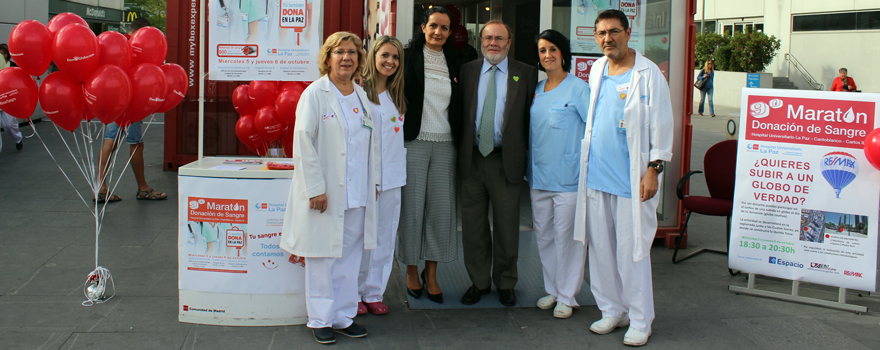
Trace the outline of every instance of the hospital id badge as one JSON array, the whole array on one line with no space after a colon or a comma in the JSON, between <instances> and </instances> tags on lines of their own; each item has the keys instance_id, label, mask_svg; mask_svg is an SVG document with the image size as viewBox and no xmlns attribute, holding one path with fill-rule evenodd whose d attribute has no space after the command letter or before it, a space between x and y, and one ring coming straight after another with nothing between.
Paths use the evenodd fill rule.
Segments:
<instances>
[{"instance_id":1,"label":"hospital id badge","mask_svg":"<svg viewBox=\"0 0 880 350\"><path fill-rule=\"evenodd\" d=\"M620 119L619 121L619 125L618 130L620 133L624 133L626 132L625 121L624 119Z\"/></svg>"},{"instance_id":2,"label":"hospital id badge","mask_svg":"<svg viewBox=\"0 0 880 350\"><path fill-rule=\"evenodd\" d=\"M244 12L242 13L241 14L241 20L244 22L248 22L248 13Z\"/></svg>"},{"instance_id":3,"label":"hospital id badge","mask_svg":"<svg viewBox=\"0 0 880 350\"><path fill-rule=\"evenodd\" d=\"M373 130L373 124L372 119L365 115L366 116L362 117L362 126L371 130Z\"/></svg>"}]
</instances>

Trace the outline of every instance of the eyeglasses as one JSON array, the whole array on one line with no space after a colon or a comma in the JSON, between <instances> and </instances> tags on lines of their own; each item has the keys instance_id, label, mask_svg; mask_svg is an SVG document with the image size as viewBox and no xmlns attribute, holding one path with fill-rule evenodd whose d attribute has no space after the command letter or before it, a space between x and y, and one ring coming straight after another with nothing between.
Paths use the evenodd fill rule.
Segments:
<instances>
[{"instance_id":1,"label":"eyeglasses","mask_svg":"<svg viewBox=\"0 0 880 350\"><path fill-rule=\"evenodd\" d=\"M486 42L492 42L493 40L497 42L502 43L506 41L508 39L501 36L494 36L496 37L490 36L486 36L482 37L482 40Z\"/></svg>"},{"instance_id":2,"label":"eyeglasses","mask_svg":"<svg viewBox=\"0 0 880 350\"><path fill-rule=\"evenodd\" d=\"M624 32L624 30L620 29L613 29L609 31L603 31L595 32L595 36L600 39L604 39L608 34L610 34L612 38L616 38L620 36L620 34Z\"/></svg>"},{"instance_id":3,"label":"eyeglasses","mask_svg":"<svg viewBox=\"0 0 880 350\"><path fill-rule=\"evenodd\" d=\"M351 50L347 51L339 49L332 51L332 54L338 56L345 56L346 54L350 56L357 56L358 54L359 53L355 50Z\"/></svg>"}]
</instances>

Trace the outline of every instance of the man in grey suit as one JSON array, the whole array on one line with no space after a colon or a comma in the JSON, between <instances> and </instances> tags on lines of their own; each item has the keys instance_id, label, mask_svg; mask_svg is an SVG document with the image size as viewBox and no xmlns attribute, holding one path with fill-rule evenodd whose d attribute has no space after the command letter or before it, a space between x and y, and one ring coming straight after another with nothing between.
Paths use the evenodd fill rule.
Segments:
<instances>
[{"instance_id":1,"label":"man in grey suit","mask_svg":"<svg viewBox=\"0 0 880 350\"><path fill-rule=\"evenodd\" d=\"M501 304L511 307L517 303L514 289L517 279L517 268L521 188L524 183L529 126L529 109L534 96L537 79L536 68L507 57L511 41L511 29L501 21L490 21L482 29L480 35L484 59L472 61L462 66L464 121L463 135L459 152L459 167L462 178L462 238L465 265L473 284L462 297L462 304L469 305L478 302L483 294L490 293L493 281L499 292ZM493 209L493 224L494 232L490 232L488 214L490 202Z\"/></svg>"}]
</instances>

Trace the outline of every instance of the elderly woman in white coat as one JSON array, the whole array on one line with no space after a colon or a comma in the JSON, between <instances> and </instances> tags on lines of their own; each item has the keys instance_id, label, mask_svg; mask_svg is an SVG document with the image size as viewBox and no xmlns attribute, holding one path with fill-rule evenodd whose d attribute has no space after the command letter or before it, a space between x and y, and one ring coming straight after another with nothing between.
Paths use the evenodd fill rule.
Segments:
<instances>
[{"instance_id":1,"label":"elderly woman in white coat","mask_svg":"<svg viewBox=\"0 0 880 350\"><path fill-rule=\"evenodd\" d=\"M335 343L334 332L350 337L364 337L368 334L365 328L353 322L358 306L358 273L364 249L374 249L376 245L376 200L380 159L380 151L369 108L369 101L363 89L352 82L352 77L363 69L365 56L361 41L354 33L338 32L329 36L319 52L319 67L323 76L304 90L297 108L297 122L294 128L292 159L295 167L281 239L281 248L292 254L305 258L305 287L308 318L307 327L312 328L317 342L324 344Z\"/></svg>"}]
</instances>

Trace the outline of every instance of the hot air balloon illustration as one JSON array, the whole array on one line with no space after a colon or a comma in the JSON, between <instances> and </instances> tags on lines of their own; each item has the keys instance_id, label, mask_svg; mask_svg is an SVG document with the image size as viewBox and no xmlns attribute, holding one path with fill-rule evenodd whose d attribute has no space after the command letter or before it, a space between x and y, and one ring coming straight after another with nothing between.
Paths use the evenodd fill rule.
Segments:
<instances>
[{"instance_id":1,"label":"hot air balloon illustration","mask_svg":"<svg viewBox=\"0 0 880 350\"><path fill-rule=\"evenodd\" d=\"M823 156L821 167L822 175L835 191L837 198L839 198L841 190L852 182L858 174L859 168L857 159L853 156L844 152L832 152Z\"/></svg>"}]
</instances>

